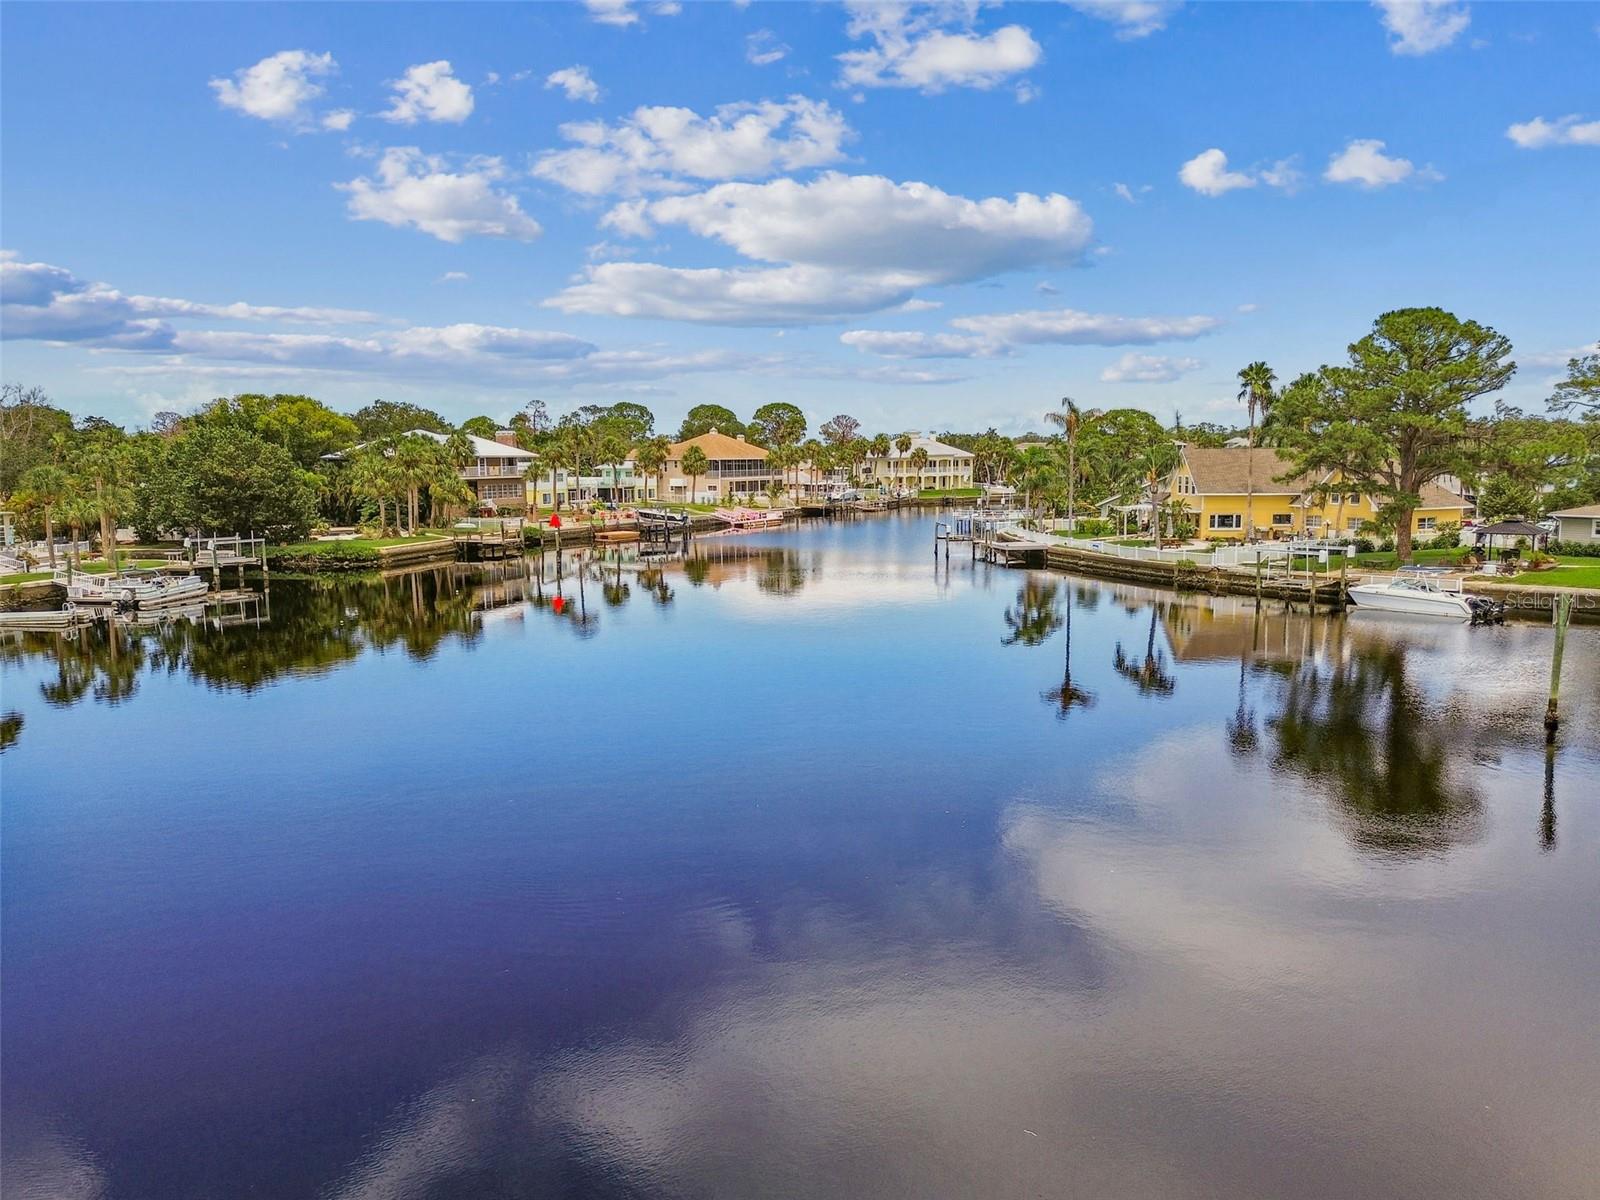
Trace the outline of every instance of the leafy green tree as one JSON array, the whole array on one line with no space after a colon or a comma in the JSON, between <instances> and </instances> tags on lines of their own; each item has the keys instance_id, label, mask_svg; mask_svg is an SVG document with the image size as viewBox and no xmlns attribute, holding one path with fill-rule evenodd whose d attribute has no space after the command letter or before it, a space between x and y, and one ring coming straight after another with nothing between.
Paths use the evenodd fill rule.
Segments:
<instances>
[{"instance_id":1,"label":"leafy green tree","mask_svg":"<svg viewBox=\"0 0 1600 1200\"><path fill-rule=\"evenodd\" d=\"M1139 409L1121 408L1084 415L1078 437L1077 464L1081 483L1089 500L1096 502L1140 489L1151 472L1164 477L1177 463L1177 451L1172 437L1152 414Z\"/></svg>"},{"instance_id":2,"label":"leafy green tree","mask_svg":"<svg viewBox=\"0 0 1600 1200\"><path fill-rule=\"evenodd\" d=\"M1479 488L1477 500L1479 516L1491 521L1509 517L1526 517L1536 512L1537 498L1533 487L1523 480L1501 473L1496 473L1487 477Z\"/></svg>"},{"instance_id":3,"label":"leafy green tree","mask_svg":"<svg viewBox=\"0 0 1600 1200\"><path fill-rule=\"evenodd\" d=\"M1077 447L1085 416L1083 412L1071 397L1062 397L1060 411L1045 413L1045 420L1062 430L1067 449L1068 463L1066 480L1068 493L1067 505L1068 519L1076 522L1076 493L1078 478ZM1099 415L1097 410L1091 410L1087 417L1094 419Z\"/></svg>"},{"instance_id":4,"label":"leafy green tree","mask_svg":"<svg viewBox=\"0 0 1600 1200\"><path fill-rule=\"evenodd\" d=\"M703 450L698 446L690 446L684 453L681 465L684 472L690 476L691 481L688 501L694 502L697 490L697 480L709 470L709 461Z\"/></svg>"},{"instance_id":5,"label":"leafy green tree","mask_svg":"<svg viewBox=\"0 0 1600 1200\"><path fill-rule=\"evenodd\" d=\"M172 446L166 460L165 476L174 490L172 510L179 526L192 530L243 534L253 532L288 541L304 536L316 519L317 486L312 473L299 467L287 450L243 429L232 426L202 423L186 431Z\"/></svg>"},{"instance_id":6,"label":"leafy green tree","mask_svg":"<svg viewBox=\"0 0 1600 1200\"><path fill-rule=\"evenodd\" d=\"M748 430L729 408L714 404L700 404L691 408L685 416L678 433L678 442L686 441L709 432L714 428L721 433L734 437L744 436Z\"/></svg>"},{"instance_id":7,"label":"leafy green tree","mask_svg":"<svg viewBox=\"0 0 1600 1200\"><path fill-rule=\"evenodd\" d=\"M1570 359L1567 364L1568 378L1557 384L1550 401L1550 406L1555 412L1566 413L1577 410L1592 418L1600 418L1600 352Z\"/></svg>"},{"instance_id":8,"label":"leafy green tree","mask_svg":"<svg viewBox=\"0 0 1600 1200\"><path fill-rule=\"evenodd\" d=\"M602 420L611 430L631 445L644 441L654 436L654 415L649 408L636 402L624 401L610 406L605 412Z\"/></svg>"},{"instance_id":9,"label":"leafy green tree","mask_svg":"<svg viewBox=\"0 0 1600 1200\"><path fill-rule=\"evenodd\" d=\"M1332 443L1352 488L1384 499L1383 515L1396 529L1396 550L1403 560L1411 554L1413 512L1420 502L1420 488L1446 474L1470 476L1483 456L1467 408L1474 401L1499 390L1515 371L1509 340L1490 328L1434 307L1391 311L1378 317L1370 334L1350 346L1348 365L1321 367L1312 384L1292 389L1279 402L1285 447L1303 472L1323 464Z\"/></svg>"},{"instance_id":10,"label":"leafy green tree","mask_svg":"<svg viewBox=\"0 0 1600 1200\"><path fill-rule=\"evenodd\" d=\"M463 422L459 427L459 432L487 439L493 440L499 428L496 422L486 415L476 415Z\"/></svg>"},{"instance_id":11,"label":"leafy green tree","mask_svg":"<svg viewBox=\"0 0 1600 1200\"><path fill-rule=\"evenodd\" d=\"M803 440L807 431L807 422L802 411L795 405L785 402L771 402L756 409L749 424L749 434L762 445L771 448L783 447L797 444Z\"/></svg>"},{"instance_id":12,"label":"leafy green tree","mask_svg":"<svg viewBox=\"0 0 1600 1200\"><path fill-rule=\"evenodd\" d=\"M42 388L13 384L0 385L0 497L9 496L18 488L21 477L34 467L45 462L61 463L65 444L72 440L74 432L72 417L68 412L52 405Z\"/></svg>"},{"instance_id":13,"label":"leafy green tree","mask_svg":"<svg viewBox=\"0 0 1600 1200\"><path fill-rule=\"evenodd\" d=\"M354 416L359 438L366 441L387 437L397 437L413 430L420 430L448 434L454 429L444 418L432 410L406 402L393 402L379 399L357 411Z\"/></svg>"},{"instance_id":14,"label":"leafy green tree","mask_svg":"<svg viewBox=\"0 0 1600 1200\"><path fill-rule=\"evenodd\" d=\"M380 534L386 533L391 529L387 515L389 502L394 499L396 516L395 527L399 524L400 497L404 491L397 469L389 450L389 439L381 439L352 454L349 483L353 494L374 504L377 511L377 522Z\"/></svg>"},{"instance_id":15,"label":"leafy green tree","mask_svg":"<svg viewBox=\"0 0 1600 1200\"><path fill-rule=\"evenodd\" d=\"M227 424L236 426L286 450L300 467L311 468L325 455L349 447L357 440L358 430L355 420L305 395L245 393L214 400L195 414L160 432L160 436L170 439L197 425Z\"/></svg>"},{"instance_id":16,"label":"leafy green tree","mask_svg":"<svg viewBox=\"0 0 1600 1200\"><path fill-rule=\"evenodd\" d=\"M1277 381L1275 374L1266 362L1256 360L1237 372L1240 385L1238 396L1247 408L1249 422L1248 445L1252 451L1256 445L1257 423L1258 412L1264 419L1270 413L1276 398L1275 386ZM1247 456L1246 486L1246 541L1253 541L1255 536L1253 500L1255 488L1254 471L1254 454Z\"/></svg>"}]
</instances>

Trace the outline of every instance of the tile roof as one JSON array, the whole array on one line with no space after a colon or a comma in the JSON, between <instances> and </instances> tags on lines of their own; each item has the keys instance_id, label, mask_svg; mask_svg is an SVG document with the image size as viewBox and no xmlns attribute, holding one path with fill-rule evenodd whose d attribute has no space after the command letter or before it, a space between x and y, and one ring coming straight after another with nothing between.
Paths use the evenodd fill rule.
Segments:
<instances>
[{"instance_id":1,"label":"tile roof","mask_svg":"<svg viewBox=\"0 0 1600 1200\"><path fill-rule=\"evenodd\" d=\"M723 434L714 429L706 433L671 446L668 455L670 459L679 460L690 446L698 446L709 460L767 459L769 451L761 446Z\"/></svg>"}]
</instances>

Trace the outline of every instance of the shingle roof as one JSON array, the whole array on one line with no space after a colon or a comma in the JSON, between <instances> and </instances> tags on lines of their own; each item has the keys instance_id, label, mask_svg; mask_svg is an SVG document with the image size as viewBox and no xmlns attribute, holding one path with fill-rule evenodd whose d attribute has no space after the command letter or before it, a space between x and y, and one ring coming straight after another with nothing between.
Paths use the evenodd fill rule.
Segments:
<instances>
[{"instance_id":1,"label":"shingle roof","mask_svg":"<svg viewBox=\"0 0 1600 1200\"><path fill-rule=\"evenodd\" d=\"M1188 446L1182 451L1200 495L1244 495L1248 491L1247 475L1253 463L1253 489L1255 494L1299 496L1313 486L1318 477L1308 473L1295 473L1293 461L1271 448L1211 448ZM1423 485L1419 492L1422 508L1472 508L1470 504L1454 493L1432 482ZM1287 481L1280 481L1281 476L1288 476Z\"/></svg>"},{"instance_id":2,"label":"shingle roof","mask_svg":"<svg viewBox=\"0 0 1600 1200\"><path fill-rule=\"evenodd\" d=\"M1184 448L1183 455L1195 482L1197 495L1230 495L1246 493L1253 472L1253 491L1260 495L1298 495L1313 482L1311 475L1295 472L1293 463L1271 448L1209 448L1188 446ZM1278 482L1278 476L1291 475L1289 482Z\"/></svg>"},{"instance_id":3,"label":"shingle roof","mask_svg":"<svg viewBox=\"0 0 1600 1200\"><path fill-rule=\"evenodd\" d=\"M770 451L753 443L745 441L712 430L707 433L672 445L669 450L669 459L680 459L690 446L698 446L709 460L766 459Z\"/></svg>"},{"instance_id":4,"label":"shingle roof","mask_svg":"<svg viewBox=\"0 0 1600 1200\"><path fill-rule=\"evenodd\" d=\"M1593 504L1554 512L1548 515L1558 518L1600 518L1600 504Z\"/></svg>"}]
</instances>

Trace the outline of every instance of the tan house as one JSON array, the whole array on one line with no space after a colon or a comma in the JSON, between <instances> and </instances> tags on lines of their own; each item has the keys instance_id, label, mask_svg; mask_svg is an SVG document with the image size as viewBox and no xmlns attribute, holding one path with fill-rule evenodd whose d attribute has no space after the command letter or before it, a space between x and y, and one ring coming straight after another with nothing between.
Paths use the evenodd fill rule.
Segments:
<instances>
[{"instance_id":1,"label":"tan house","mask_svg":"<svg viewBox=\"0 0 1600 1200\"><path fill-rule=\"evenodd\" d=\"M1549 516L1558 522L1557 541L1589 543L1600 543L1600 503L1553 512Z\"/></svg>"},{"instance_id":2,"label":"tan house","mask_svg":"<svg viewBox=\"0 0 1600 1200\"><path fill-rule=\"evenodd\" d=\"M658 498L656 477L645 475L646 494L652 498L674 501L717 504L735 496L755 496L766 492L771 485L782 483L779 472L768 464L769 451L741 437L730 437L713 428L705 434L671 445L662 472L666 490ZM709 462L707 471L695 478L683 471L683 459L690 447L698 447Z\"/></svg>"},{"instance_id":3,"label":"tan house","mask_svg":"<svg viewBox=\"0 0 1600 1200\"><path fill-rule=\"evenodd\" d=\"M1376 519L1381 502L1373 496L1354 491L1321 493L1334 477L1296 473L1293 462L1270 448L1181 446L1179 464L1165 484L1168 498L1183 501L1194 516L1199 538L1214 540L1244 540L1252 523L1258 538L1307 537L1343 538L1358 535ZM1427 535L1448 522L1462 522L1473 509L1464 499L1432 483L1421 488L1422 503L1412 514L1413 534Z\"/></svg>"}]
</instances>

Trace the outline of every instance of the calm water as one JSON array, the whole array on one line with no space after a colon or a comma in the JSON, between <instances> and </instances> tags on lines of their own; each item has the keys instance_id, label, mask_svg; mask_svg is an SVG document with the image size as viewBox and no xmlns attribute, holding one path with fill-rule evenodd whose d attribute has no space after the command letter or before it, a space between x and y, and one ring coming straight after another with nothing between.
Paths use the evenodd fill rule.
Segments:
<instances>
[{"instance_id":1,"label":"calm water","mask_svg":"<svg viewBox=\"0 0 1600 1200\"><path fill-rule=\"evenodd\" d=\"M1600 630L1576 627L1568 647L1562 749L1547 761L1538 722L1549 665L1549 629L1326 618L971 564L960 550L935 567L928 520L892 517L698 542L688 562L569 556L485 573L432 570L379 582L274 580L258 624L13 640L4 649L3 795L3 1166L6 1197L386 1200L546 1196L840 1197L1592 1197L1600 1143Z\"/></svg>"}]
</instances>

